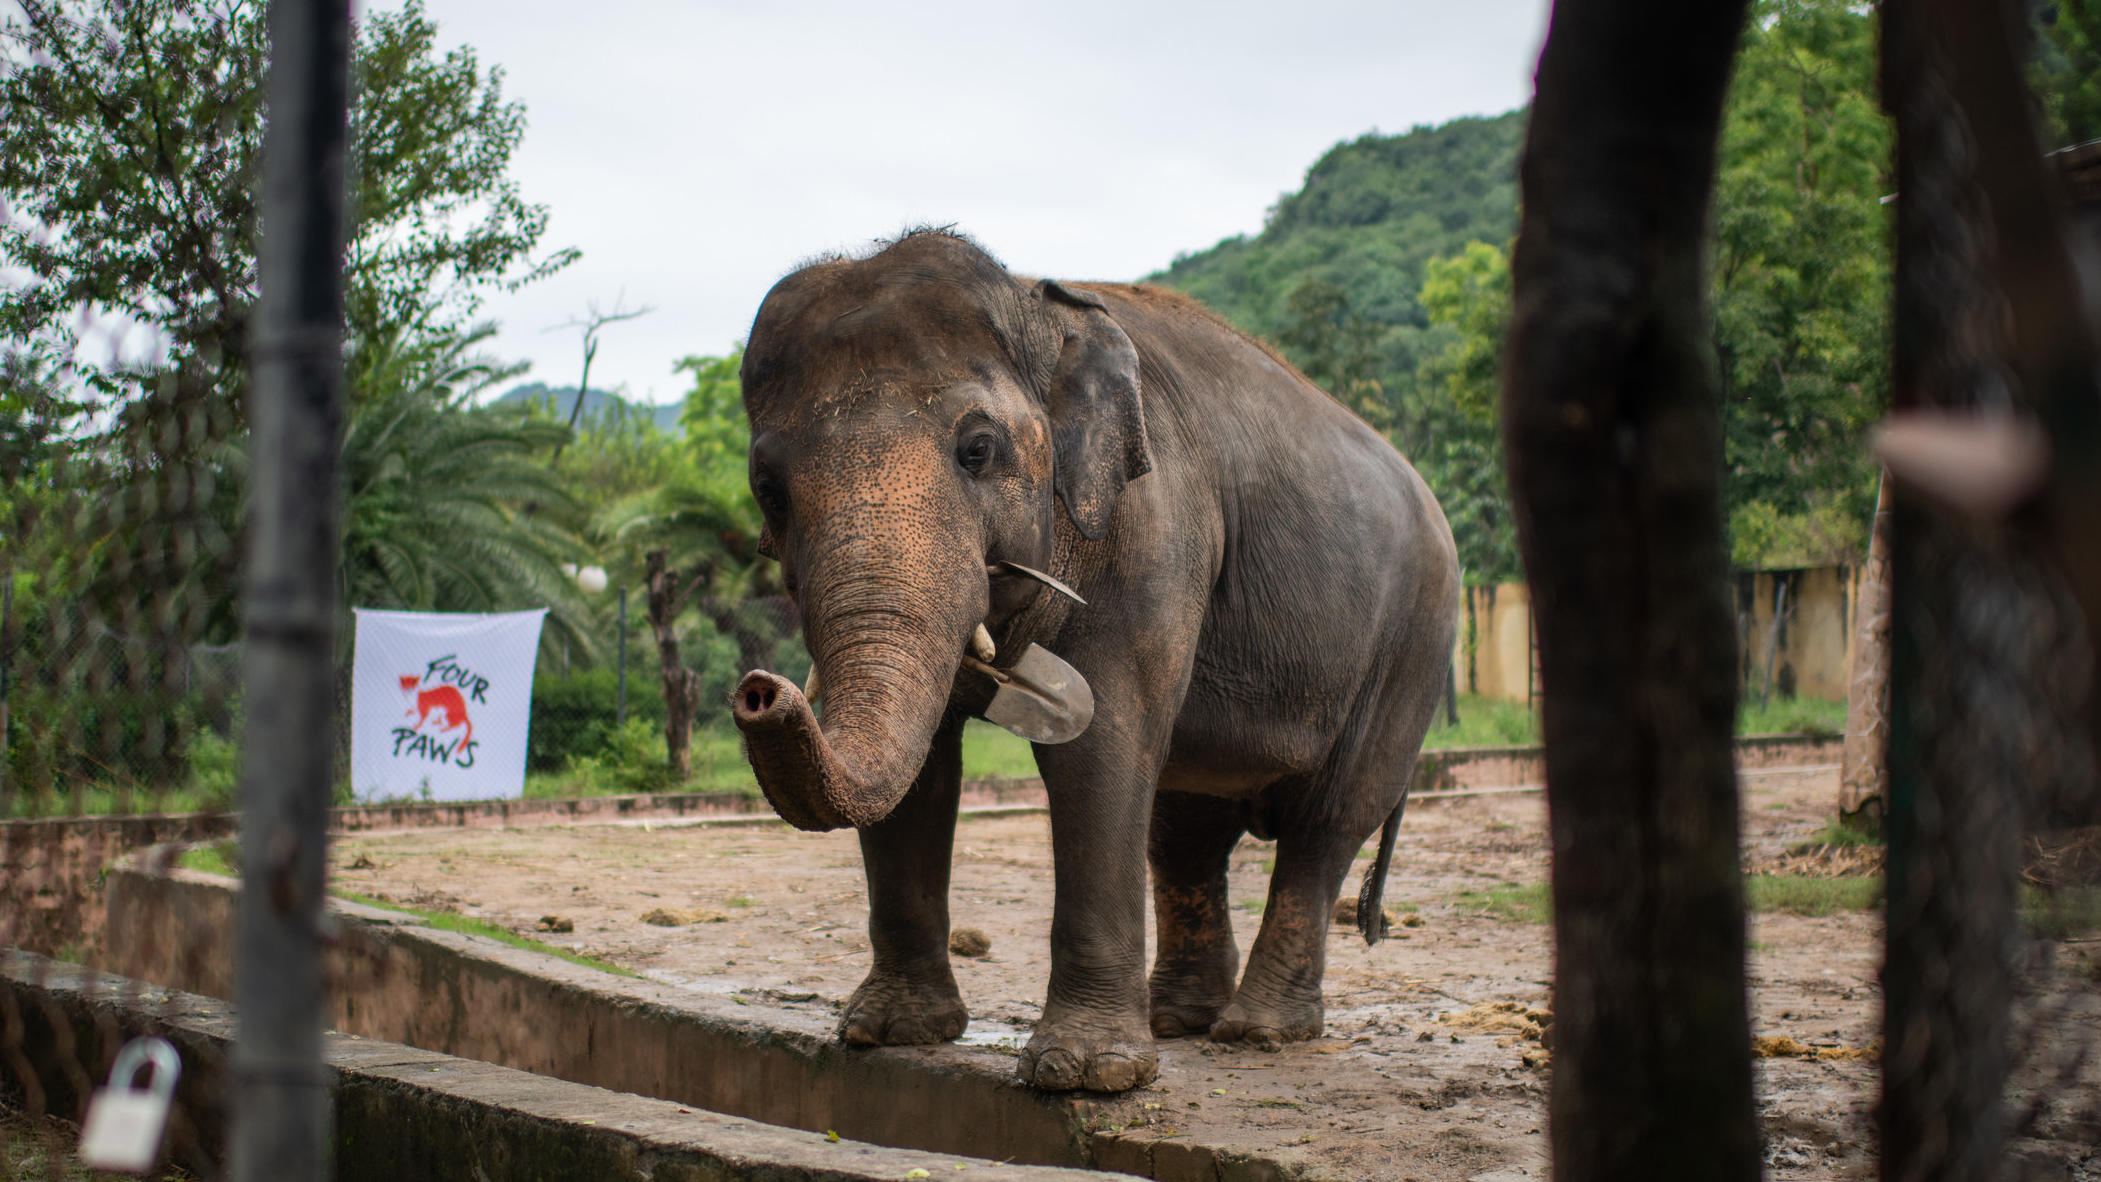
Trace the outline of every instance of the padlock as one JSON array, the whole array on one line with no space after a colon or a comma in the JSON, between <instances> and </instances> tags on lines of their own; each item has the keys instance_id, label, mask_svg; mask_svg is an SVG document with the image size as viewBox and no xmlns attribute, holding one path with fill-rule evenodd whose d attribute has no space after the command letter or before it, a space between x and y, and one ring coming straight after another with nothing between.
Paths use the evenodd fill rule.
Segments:
<instances>
[{"instance_id":1,"label":"padlock","mask_svg":"<svg viewBox=\"0 0 2101 1182\"><path fill-rule=\"evenodd\" d=\"M129 1041L118 1053L106 1088L98 1089L90 1101L81 1133L79 1157L82 1164L93 1169L141 1173L151 1169L158 1158L181 1067L179 1054L167 1040L156 1036L143 1036ZM138 1070L151 1062L152 1074L145 1091L133 1087Z\"/></svg>"}]
</instances>

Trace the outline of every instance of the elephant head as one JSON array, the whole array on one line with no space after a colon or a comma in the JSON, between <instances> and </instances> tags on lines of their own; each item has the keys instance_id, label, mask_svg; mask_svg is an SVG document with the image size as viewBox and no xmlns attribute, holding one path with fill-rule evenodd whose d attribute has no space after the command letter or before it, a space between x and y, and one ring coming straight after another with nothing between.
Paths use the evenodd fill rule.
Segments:
<instances>
[{"instance_id":1,"label":"elephant head","mask_svg":"<svg viewBox=\"0 0 2101 1182\"><path fill-rule=\"evenodd\" d=\"M1093 293L1050 282L1021 282L967 239L922 230L865 259L822 261L791 274L767 294L742 362L743 395L752 430L749 482L766 521L760 549L781 562L823 690L823 722L791 681L760 670L745 675L731 704L758 782L781 817L806 830L870 825L886 816L911 787L947 709L966 645L992 606L988 562L1049 567L1060 505L1081 537L1102 539L1124 486L1150 469L1135 347Z\"/></svg>"}]
</instances>

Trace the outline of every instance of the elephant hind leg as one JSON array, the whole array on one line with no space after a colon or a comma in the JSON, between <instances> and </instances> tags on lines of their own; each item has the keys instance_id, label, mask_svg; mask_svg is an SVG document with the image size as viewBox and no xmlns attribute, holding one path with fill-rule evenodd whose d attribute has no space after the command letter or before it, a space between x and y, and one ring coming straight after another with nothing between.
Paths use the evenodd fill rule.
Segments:
<instances>
[{"instance_id":1,"label":"elephant hind leg","mask_svg":"<svg viewBox=\"0 0 2101 1182\"><path fill-rule=\"evenodd\" d=\"M1240 803L1183 792L1162 791L1155 796L1147 851L1153 874L1157 951L1149 982L1151 1027L1155 1037L1177 1037L1206 1033L1232 998L1240 960L1231 927L1226 877L1230 853L1244 831Z\"/></svg>"},{"instance_id":2,"label":"elephant hind leg","mask_svg":"<svg viewBox=\"0 0 2101 1182\"><path fill-rule=\"evenodd\" d=\"M1327 934L1335 902L1360 841L1335 833L1293 829L1280 834L1268 898L1260 928L1237 992L1209 1029L1211 1039L1222 1042L1245 1042L1262 1049L1275 1049L1285 1042L1318 1037L1325 1019L1321 993Z\"/></svg>"},{"instance_id":3,"label":"elephant hind leg","mask_svg":"<svg viewBox=\"0 0 2101 1182\"><path fill-rule=\"evenodd\" d=\"M1279 796L1278 843L1268 902L1237 993L1210 1030L1214 1041L1245 1041L1264 1049L1320 1035L1324 1014L1321 991L1327 938L1336 902L1357 852L1381 827L1402 800L1441 685L1395 673L1366 714L1379 722L1350 729L1360 741L1336 752L1329 765L1296 796Z\"/></svg>"}]
</instances>

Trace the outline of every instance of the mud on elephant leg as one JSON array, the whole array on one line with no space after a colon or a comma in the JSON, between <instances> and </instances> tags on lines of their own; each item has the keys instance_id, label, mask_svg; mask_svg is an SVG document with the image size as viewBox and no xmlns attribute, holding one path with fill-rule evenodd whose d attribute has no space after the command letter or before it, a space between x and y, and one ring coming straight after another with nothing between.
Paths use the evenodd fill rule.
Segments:
<instances>
[{"instance_id":1,"label":"mud on elephant leg","mask_svg":"<svg viewBox=\"0 0 2101 1182\"><path fill-rule=\"evenodd\" d=\"M1315 1038L1322 1032L1324 1013L1321 990L1328 928L1336 899L1360 841L1327 832L1312 836L1302 833L1280 833L1270 892L1260 928L1237 994L1211 1027L1210 1038L1222 1042L1244 1041L1260 1049L1274 1050L1286 1042Z\"/></svg>"},{"instance_id":2,"label":"mud on elephant leg","mask_svg":"<svg viewBox=\"0 0 2101 1182\"><path fill-rule=\"evenodd\" d=\"M1050 797L1056 888L1051 938L1052 970L1044 1010L1017 1066L1021 1080L1047 1090L1121 1091L1144 1085L1158 1075L1145 976L1145 847L1151 796L1159 759L1132 752L1138 744L1098 717L1088 735L1067 745L1037 749Z\"/></svg>"},{"instance_id":3,"label":"mud on elephant leg","mask_svg":"<svg viewBox=\"0 0 2101 1182\"><path fill-rule=\"evenodd\" d=\"M960 717L946 718L909 793L886 819L860 831L870 902L869 930L875 965L846 1004L838 1028L841 1039L859 1045L911 1045L943 1041L961 1036L969 1020L948 960L949 913L947 896L960 785Z\"/></svg>"},{"instance_id":4,"label":"mud on elephant leg","mask_svg":"<svg viewBox=\"0 0 2101 1182\"><path fill-rule=\"evenodd\" d=\"M1235 803L1187 793L1165 792L1156 795L1148 851L1152 872L1158 954L1149 980L1151 1027L1156 1037L1176 1037L1206 1033L1233 996L1240 959L1230 923L1226 876L1230 853L1244 831Z\"/></svg>"}]
</instances>

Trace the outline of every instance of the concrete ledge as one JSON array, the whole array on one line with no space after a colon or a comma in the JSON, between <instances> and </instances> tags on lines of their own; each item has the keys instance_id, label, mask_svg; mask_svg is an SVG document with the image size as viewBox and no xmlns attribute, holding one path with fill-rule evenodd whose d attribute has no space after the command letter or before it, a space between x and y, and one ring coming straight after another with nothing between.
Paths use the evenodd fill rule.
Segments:
<instances>
[{"instance_id":1,"label":"concrete ledge","mask_svg":"<svg viewBox=\"0 0 2101 1182\"><path fill-rule=\"evenodd\" d=\"M336 1030L805 1130L829 1130L867 1142L1042 1164L1085 1165L1091 1160L1083 1113L1070 1099L1024 1088L1013 1080L1013 1058L987 1047L848 1048L835 1041L830 1014L620 977L473 935L431 929L416 916L331 900L334 946L327 961L328 1019ZM233 993L232 941L238 886L236 880L189 871L122 867L109 874L107 964L114 973L221 999Z\"/></svg>"},{"instance_id":2,"label":"concrete ledge","mask_svg":"<svg viewBox=\"0 0 2101 1182\"><path fill-rule=\"evenodd\" d=\"M860 1141L978 1158L1114 1170L1176 1182L1263 1182L1302 1177L1304 1167L1249 1148L1090 1129L1096 1099L1039 1092L1015 1081L1012 1055L986 1046L850 1048L836 1041L831 1011L770 1003L763 995L717 996L593 970L475 936L431 929L415 916L332 900L329 1019L336 1030L812 1132L831 1130ZM119 973L222 997L234 987L228 940L237 900L237 881L189 871L120 867L110 874L110 965Z\"/></svg>"},{"instance_id":3,"label":"concrete ledge","mask_svg":"<svg viewBox=\"0 0 2101 1182\"><path fill-rule=\"evenodd\" d=\"M990 1182L1072 1182L1110 1177L1095 1171L999 1164L982 1159L888 1148L777 1127L379 1041L330 1032L322 1052L334 1098L336 1178L344 1182L398 1182L466 1178L497 1182L595 1178L777 1182L890 1182L916 1170L932 1177L966 1176ZM10 950L0 954L0 1037L15 1065L30 1065L44 1111L79 1120L84 1082L104 1076L118 1045L139 1034L158 1033L175 1043L186 1061L169 1141L169 1159L207 1177L221 1173L226 1142L233 1020L225 1004L192 994L148 989L137 982ZM9 1071L0 1082L26 1084Z\"/></svg>"}]
</instances>

